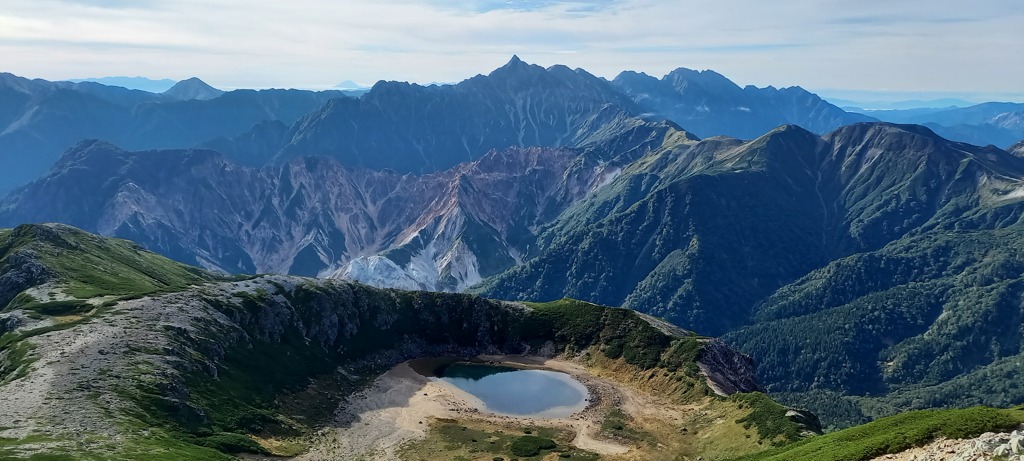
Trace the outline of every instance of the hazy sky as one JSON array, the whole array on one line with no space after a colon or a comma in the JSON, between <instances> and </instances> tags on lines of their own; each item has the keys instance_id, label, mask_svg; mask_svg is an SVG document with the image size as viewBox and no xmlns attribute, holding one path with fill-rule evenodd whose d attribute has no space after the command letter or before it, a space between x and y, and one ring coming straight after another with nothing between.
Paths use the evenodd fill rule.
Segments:
<instances>
[{"instance_id":1,"label":"hazy sky","mask_svg":"<svg viewBox=\"0 0 1024 461\"><path fill-rule=\"evenodd\" d=\"M426 83L458 81L503 65L514 52L528 62L544 65L563 64L610 78L625 68L660 76L677 67L717 70L742 85L803 86L810 89L852 89L942 92L999 95L1024 96L1024 8L1019 0L863 0L859 1L791 0L780 2L721 0L609 0L566 2L551 0L410 0L363 2L317 0L262 1L201 0L0 0L0 71L50 80L121 75L180 79L196 75L218 88L275 87L327 88L347 79L366 84L381 79Z\"/></svg>"}]
</instances>

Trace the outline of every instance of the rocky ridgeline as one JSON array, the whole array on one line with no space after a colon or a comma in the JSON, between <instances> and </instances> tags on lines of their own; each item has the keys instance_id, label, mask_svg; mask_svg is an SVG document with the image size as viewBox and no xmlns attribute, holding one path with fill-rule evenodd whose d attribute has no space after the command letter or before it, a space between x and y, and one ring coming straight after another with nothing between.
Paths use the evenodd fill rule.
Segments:
<instances>
[{"instance_id":1,"label":"rocky ridgeline","mask_svg":"<svg viewBox=\"0 0 1024 461\"><path fill-rule=\"evenodd\" d=\"M528 353L555 356L573 348L556 342L564 327L531 316L531 310L522 304L494 301L470 295L384 290L350 282L285 276L263 276L250 279L197 285L180 292L120 301L93 320L29 337L36 358L25 376L4 385L0 398L0 412L12 417L13 426L0 431L0 436L19 438L43 432L55 441L48 449L73 449L72 435L100 434L106 441L138 436L114 427L106 414L111 409L133 415L145 414L146 427L166 420L172 427L210 429L246 432L222 415L227 407L265 416L275 409L262 407L258 399L222 393L226 371L232 383L253 383L252 389L272 388L275 394L303 389L315 378L340 367L348 388L403 361L424 356ZM708 378L710 388L729 392L758 390L749 359L713 340L695 357L704 373L690 378ZM625 317L604 316L605 328L631 334L646 321L630 312ZM23 332L36 328L18 308L0 315L6 329ZM603 335L575 347L606 344ZM84 449L105 451L101 443ZM330 407L332 399L316 405Z\"/></svg>"},{"instance_id":2,"label":"rocky ridgeline","mask_svg":"<svg viewBox=\"0 0 1024 461\"><path fill-rule=\"evenodd\" d=\"M1006 433L985 433L973 439L942 439L925 446L912 449L901 453L887 455L874 459L877 461L1024 461L1024 429Z\"/></svg>"}]
</instances>

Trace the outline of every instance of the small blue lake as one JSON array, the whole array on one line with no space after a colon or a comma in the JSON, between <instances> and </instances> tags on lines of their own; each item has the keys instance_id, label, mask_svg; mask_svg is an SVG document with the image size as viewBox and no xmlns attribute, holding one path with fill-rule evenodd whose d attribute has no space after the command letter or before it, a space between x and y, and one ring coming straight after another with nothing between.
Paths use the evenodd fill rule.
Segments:
<instances>
[{"instance_id":1,"label":"small blue lake","mask_svg":"<svg viewBox=\"0 0 1024 461\"><path fill-rule=\"evenodd\" d=\"M481 364L458 362L438 368L435 372L436 377L478 398L489 412L505 415L532 417L559 418L566 417L585 408L589 395L585 386L567 374L555 371L531 369L520 369L509 367Z\"/></svg>"}]
</instances>

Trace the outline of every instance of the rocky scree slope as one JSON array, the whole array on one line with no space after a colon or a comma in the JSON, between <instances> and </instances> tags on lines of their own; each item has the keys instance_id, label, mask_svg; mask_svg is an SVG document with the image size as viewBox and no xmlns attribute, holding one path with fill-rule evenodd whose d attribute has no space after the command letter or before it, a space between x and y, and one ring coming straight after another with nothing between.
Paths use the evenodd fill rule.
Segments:
<instances>
[{"instance_id":1,"label":"rocky scree slope","mask_svg":"<svg viewBox=\"0 0 1024 461\"><path fill-rule=\"evenodd\" d=\"M632 129L604 144L587 149L510 149L492 152L479 159L444 172L420 176L344 167L330 158L304 158L277 166L254 168L235 165L211 150L127 152L105 142L82 142L59 161L48 176L14 192L0 206L0 223L15 225L26 222L62 222L106 235L131 239L152 250L182 262L230 273L286 273L309 276L338 274L371 284L412 289L457 290L518 263L531 245L537 230L574 202L611 181L627 163L666 142L690 141L689 136L666 125L637 122Z\"/></svg>"},{"instance_id":2,"label":"rocky scree slope","mask_svg":"<svg viewBox=\"0 0 1024 461\"><path fill-rule=\"evenodd\" d=\"M272 276L227 280L175 263L120 240L101 238L64 225L28 225L0 232L5 280L20 279L9 274L39 272L25 269L28 259L51 275L41 286L9 285L0 295L12 300L0 314L0 410L11 418L1 430L3 456L98 456L107 459L228 459L224 453L273 454L281 445L259 444L260 439L297 436L331 414L340 399L401 360L443 354L472 356L481 353L598 354L651 373L674 375L664 392L682 400L708 398L713 388L737 391L757 391L749 361L723 345L653 323L634 312L570 300L530 306L463 295L378 289L348 282ZM116 267L123 278L92 278L96 262ZM783 417L780 424L797 424Z\"/></svg>"}]
</instances>

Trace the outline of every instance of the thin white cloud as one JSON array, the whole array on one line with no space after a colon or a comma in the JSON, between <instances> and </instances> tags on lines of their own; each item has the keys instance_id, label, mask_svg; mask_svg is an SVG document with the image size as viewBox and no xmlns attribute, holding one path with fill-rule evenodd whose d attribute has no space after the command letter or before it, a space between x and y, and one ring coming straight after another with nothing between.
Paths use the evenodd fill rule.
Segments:
<instances>
[{"instance_id":1,"label":"thin white cloud","mask_svg":"<svg viewBox=\"0 0 1024 461\"><path fill-rule=\"evenodd\" d=\"M0 15L0 55L4 56L2 71L52 79L123 74L181 78L195 75L221 87L329 87L345 79L368 83L381 78L424 82L460 80L503 64L513 53L542 65L561 63L611 78L624 68L661 75L676 67L713 68L742 84L836 88L1019 92L1024 63L1016 57L1024 43L1018 24L1024 24L1024 11L1008 0L978 0L967 10L960 1L944 0L896 2L877 0L857 2L794 0L782 3L729 0L692 0L684 3L655 0L600 1L504 0L451 1L407 0L380 2L293 0L286 2L242 2L235 0L183 0L160 2L65 0L6 0Z\"/></svg>"}]
</instances>

